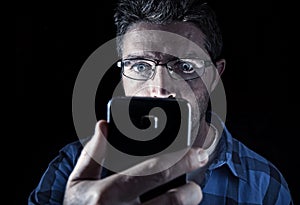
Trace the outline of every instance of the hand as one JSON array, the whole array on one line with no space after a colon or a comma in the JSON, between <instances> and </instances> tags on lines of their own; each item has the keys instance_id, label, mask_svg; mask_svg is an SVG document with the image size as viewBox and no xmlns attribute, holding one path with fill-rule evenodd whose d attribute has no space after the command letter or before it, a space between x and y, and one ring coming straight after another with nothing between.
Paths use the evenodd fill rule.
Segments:
<instances>
[{"instance_id":1,"label":"hand","mask_svg":"<svg viewBox=\"0 0 300 205\"><path fill-rule=\"evenodd\" d=\"M91 140L87 143L82 152L75 167L68 180L65 192L64 200L64 204L68 205L72 204L99 204L103 205L128 204L141 204L139 196L153 188L165 183L183 174L203 166L208 162L208 156L204 150L200 148L191 148L184 157L173 166L161 172L149 175L141 176L143 172L151 167L151 169L160 169L170 158L174 157L174 153L165 155L148 160L133 167L128 169L121 173L112 175L100 180L102 167L99 162L103 161L105 150L105 138L107 135L107 126L106 122L102 120L97 123L94 135ZM202 192L200 187L192 181L175 189L170 190L166 193L151 200L144 203L142 205L161 204L199 204L202 199Z\"/></svg>"}]
</instances>

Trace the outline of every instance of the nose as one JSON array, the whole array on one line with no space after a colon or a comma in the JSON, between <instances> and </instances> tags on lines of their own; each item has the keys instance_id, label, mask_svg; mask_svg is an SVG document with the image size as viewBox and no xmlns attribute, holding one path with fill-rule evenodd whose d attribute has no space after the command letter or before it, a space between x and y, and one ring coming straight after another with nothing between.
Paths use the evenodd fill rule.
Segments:
<instances>
[{"instance_id":1,"label":"nose","mask_svg":"<svg viewBox=\"0 0 300 205\"><path fill-rule=\"evenodd\" d=\"M174 98L176 97L176 93L174 92L172 88L174 83L172 78L170 76L167 69L163 66L157 66L156 69L156 73L153 79L150 79L151 82L150 87L150 95L151 97L164 98Z\"/></svg>"},{"instance_id":2,"label":"nose","mask_svg":"<svg viewBox=\"0 0 300 205\"><path fill-rule=\"evenodd\" d=\"M176 93L175 92L171 92L164 88L155 86L151 86L150 90L151 89L150 97L151 95L151 97L164 98L174 98L176 97Z\"/></svg>"}]
</instances>

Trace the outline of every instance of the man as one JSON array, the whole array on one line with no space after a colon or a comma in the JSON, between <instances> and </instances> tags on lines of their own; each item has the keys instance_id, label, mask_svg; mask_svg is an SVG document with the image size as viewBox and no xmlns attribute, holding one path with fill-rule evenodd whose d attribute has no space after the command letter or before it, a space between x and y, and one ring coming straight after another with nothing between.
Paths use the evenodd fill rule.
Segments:
<instances>
[{"instance_id":1,"label":"man","mask_svg":"<svg viewBox=\"0 0 300 205\"><path fill-rule=\"evenodd\" d=\"M188 173L189 182L148 201L142 204L239 204L293 204L287 183L277 168L263 157L254 152L232 137L221 119L217 117L210 106L210 95L216 87L225 68L225 60L221 58L222 44L222 37L213 11L204 3L200 1L178 0L121 0L116 8L115 19L118 35L118 50L121 58L120 65L122 72L122 80L125 96L141 96L161 98L184 98L191 104L192 112L192 135L194 139L192 148L184 150L184 154L172 166L168 166L168 162L179 156L178 153L170 153L150 159L119 174L103 177L103 170L100 164L104 159L106 144L106 137L110 137L107 123L102 119L96 124L95 133L91 139L86 143L84 149L79 141L68 145L62 149L58 157L51 162L37 187L31 194L29 198L29 204L141 204L140 196L147 191L167 182L184 173ZM143 176L145 170L154 170L158 169L163 171Z\"/></svg>"}]
</instances>

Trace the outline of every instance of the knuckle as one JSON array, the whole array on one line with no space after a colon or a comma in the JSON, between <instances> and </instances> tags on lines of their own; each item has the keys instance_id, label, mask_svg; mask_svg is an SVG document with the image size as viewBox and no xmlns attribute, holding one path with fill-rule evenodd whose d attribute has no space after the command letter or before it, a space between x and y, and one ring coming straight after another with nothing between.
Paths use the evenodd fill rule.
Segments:
<instances>
[{"instance_id":1,"label":"knuckle","mask_svg":"<svg viewBox=\"0 0 300 205\"><path fill-rule=\"evenodd\" d=\"M170 180L172 176L172 173L171 168L166 168L165 163L162 161L155 159L154 159L150 161L148 165L147 170L154 170L158 171L154 173L149 175L144 175L147 176L149 176L151 181L155 184L165 183L166 182ZM149 177L145 177L147 178Z\"/></svg>"},{"instance_id":2,"label":"knuckle","mask_svg":"<svg viewBox=\"0 0 300 205\"><path fill-rule=\"evenodd\" d=\"M186 168L189 170L191 170L195 168L196 166L197 168L197 164L194 155L195 157L195 150L191 149L186 156L186 159L184 160Z\"/></svg>"},{"instance_id":3,"label":"knuckle","mask_svg":"<svg viewBox=\"0 0 300 205\"><path fill-rule=\"evenodd\" d=\"M170 191L172 192L168 192L167 195L167 199L168 203L166 204L177 205L183 205L185 200L185 199L184 195L180 192L176 191Z\"/></svg>"},{"instance_id":4,"label":"knuckle","mask_svg":"<svg viewBox=\"0 0 300 205\"><path fill-rule=\"evenodd\" d=\"M194 182L192 181L188 182L188 183L192 188L194 193L198 196L200 197L198 198L202 198L202 192L201 187Z\"/></svg>"},{"instance_id":5,"label":"knuckle","mask_svg":"<svg viewBox=\"0 0 300 205\"><path fill-rule=\"evenodd\" d=\"M167 170L164 170L155 174L153 180L158 183L163 183L169 181L171 178L171 170L169 169L165 169Z\"/></svg>"},{"instance_id":6,"label":"knuckle","mask_svg":"<svg viewBox=\"0 0 300 205\"><path fill-rule=\"evenodd\" d=\"M102 205L111 203L112 196L111 195L108 191L102 191L101 193L97 192L94 193L94 196L96 200L94 201L97 201L97 204Z\"/></svg>"}]
</instances>

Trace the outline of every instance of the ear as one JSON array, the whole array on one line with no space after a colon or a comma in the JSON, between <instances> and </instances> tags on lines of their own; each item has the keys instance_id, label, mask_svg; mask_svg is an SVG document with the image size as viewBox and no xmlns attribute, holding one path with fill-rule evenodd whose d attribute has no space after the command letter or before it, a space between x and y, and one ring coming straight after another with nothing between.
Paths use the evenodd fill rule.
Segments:
<instances>
[{"instance_id":1,"label":"ear","mask_svg":"<svg viewBox=\"0 0 300 205\"><path fill-rule=\"evenodd\" d=\"M225 59L221 59L217 61L216 64L216 71L218 72L215 72L214 78L211 85L211 93L214 90L218 83L220 79L220 77L224 71L225 69L226 62Z\"/></svg>"}]
</instances>

